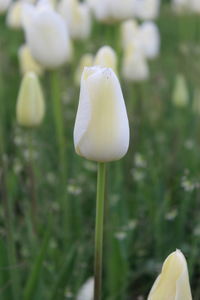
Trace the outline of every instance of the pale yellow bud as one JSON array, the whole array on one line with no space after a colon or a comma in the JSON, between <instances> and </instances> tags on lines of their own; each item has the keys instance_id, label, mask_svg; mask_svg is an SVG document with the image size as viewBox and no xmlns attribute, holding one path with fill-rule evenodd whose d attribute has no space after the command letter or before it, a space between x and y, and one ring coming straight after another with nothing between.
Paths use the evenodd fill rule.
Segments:
<instances>
[{"instance_id":1,"label":"pale yellow bud","mask_svg":"<svg viewBox=\"0 0 200 300\"><path fill-rule=\"evenodd\" d=\"M27 72L33 72L37 74L38 75L42 75L44 71L43 67L34 59L32 55L28 46L26 45L24 45L20 47L18 54L20 69L22 74L24 74Z\"/></svg>"},{"instance_id":2,"label":"pale yellow bud","mask_svg":"<svg viewBox=\"0 0 200 300\"><path fill-rule=\"evenodd\" d=\"M17 117L17 121L20 125L28 127L34 127L40 125L43 119L45 111L45 106L44 99L41 87L39 81L37 77L34 73L30 72L25 74L20 87L19 95L18 95L16 111Z\"/></svg>"},{"instance_id":3,"label":"pale yellow bud","mask_svg":"<svg viewBox=\"0 0 200 300\"><path fill-rule=\"evenodd\" d=\"M193 101L192 108L194 112L195 113L199 115L200 115L200 89L198 88L196 88L194 92L194 96Z\"/></svg>"},{"instance_id":4,"label":"pale yellow bud","mask_svg":"<svg viewBox=\"0 0 200 300\"><path fill-rule=\"evenodd\" d=\"M98 51L95 57L93 65L95 66L96 65L103 67L110 68L112 68L115 73L117 74L117 56L114 50L109 46L102 46Z\"/></svg>"},{"instance_id":5,"label":"pale yellow bud","mask_svg":"<svg viewBox=\"0 0 200 300\"><path fill-rule=\"evenodd\" d=\"M123 49L127 49L126 48L129 44L130 43L130 39L136 38L139 32L139 26L136 20L132 19L122 22L120 29L121 33L121 40Z\"/></svg>"},{"instance_id":6,"label":"pale yellow bud","mask_svg":"<svg viewBox=\"0 0 200 300\"><path fill-rule=\"evenodd\" d=\"M88 53L84 54L81 58L78 66L75 73L75 83L78 85L80 85L80 82L83 70L84 70L84 67L90 67L94 64L93 63L94 58L92 54Z\"/></svg>"},{"instance_id":7,"label":"pale yellow bud","mask_svg":"<svg viewBox=\"0 0 200 300\"><path fill-rule=\"evenodd\" d=\"M186 82L185 77L181 74L179 74L176 76L174 90L172 96L172 101L175 106L180 107L186 107L189 102L189 93Z\"/></svg>"},{"instance_id":8,"label":"pale yellow bud","mask_svg":"<svg viewBox=\"0 0 200 300\"><path fill-rule=\"evenodd\" d=\"M6 18L6 22L7 26L13 29L20 29L22 26L22 16L23 2L22 0L18 0L18 1L13 2L10 6L8 10L8 12Z\"/></svg>"},{"instance_id":9,"label":"pale yellow bud","mask_svg":"<svg viewBox=\"0 0 200 300\"><path fill-rule=\"evenodd\" d=\"M176 250L176 251L170 254L165 261L163 265L161 273L156 280L151 290L147 300L192 300L187 265L187 263L184 256L180 250Z\"/></svg>"}]
</instances>

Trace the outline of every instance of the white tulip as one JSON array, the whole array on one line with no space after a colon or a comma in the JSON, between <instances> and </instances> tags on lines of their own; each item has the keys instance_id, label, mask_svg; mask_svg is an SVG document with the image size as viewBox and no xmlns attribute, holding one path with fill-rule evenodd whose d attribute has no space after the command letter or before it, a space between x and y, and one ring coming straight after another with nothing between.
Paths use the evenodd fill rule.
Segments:
<instances>
[{"instance_id":1,"label":"white tulip","mask_svg":"<svg viewBox=\"0 0 200 300\"><path fill-rule=\"evenodd\" d=\"M149 75L149 70L146 58L141 50L141 46L139 41L135 40L134 40L129 43L129 44L125 50L122 63L122 75L126 81L142 81L148 79Z\"/></svg>"},{"instance_id":2,"label":"white tulip","mask_svg":"<svg viewBox=\"0 0 200 300\"><path fill-rule=\"evenodd\" d=\"M93 300L94 284L94 278L89 278L83 285L80 289L77 296L77 300Z\"/></svg>"},{"instance_id":3,"label":"white tulip","mask_svg":"<svg viewBox=\"0 0 200 300\"><path fill-rule=\"evenodd\" d=\"M98 51L94 59L94 61L93 65L98 65L102 67L112 68L115 73L117 74L117 56L114 50L109 46L102 46Z\"/></svg>"},{"instance_id":4,"label":"white tulip","mask_svg":"<svg viewBox=\"0 0 200 300\"><path fill-rule=\"evenodd\" d=\"M176 250L176 251L170 254L165 261L163 265L161 273L156 280L151 290L147 300L192 300L187 265L187 263L184 256L180 250Z\"/></svg>"},{"instance_id":5,"label":"white tulip","mask_svg":"<svg viewBox=\"0 0 200 300\"><path fill-rule=\"evenodd\" d=\"M101 162L107 162L117 160L123 157L127 152L129 144L129 126L125 104L120 84L118 79L112 69L95 66L96 67L85 68L82 75L81 82L80 96L78 109L76 117L74 132L74 139L75 149L78 154L90 160Z\"/></svg>"},{"instance_id":6,"label":"white tulip","mask_svg":"<svg viewBox=\"0 0 200 300\"><path fill-rule=\"evenodd\" d=\"M89 37L91 30L91 17L90 10L87 4L85 3L81 3L76 0L61 0L61 1L58 6L58 12L62 15L66 22L69 32L70 36L74 39L85 39Z\"/></svg>"},{"instance_id":7,"label":"white tulip","mask_svg":"<svg viewBox=\"0 0 200 300\"><path fill-rule=\"evenodd\" d=\"M13 0L0 0L0 14L2 14L6 12L8 8L12 1Z\"/></svg>"},{"instance_id":8,"label":"white tulip","mask_svg":"<svg viewBox=\"0 0 200 300\"><path fill-rule=\"evenodd\" d=\"M125 49L126 49L127 45L130 43L130 39L137 37L139 30L139 26L136 20L132 19L130 20L124 21L121 25L120 32L121 30L121 36L122 48Z\"/></svg>"},{"instance_id":9,"label":"white tulip","mask_svg":"<svg viewBox=\"0 0 200 300\"><path fill-rule=\"evenodd\" d=\"M71 45L68 34L67 28L64 20L58 13L53 10L52 6L47 3L42 1L35 6L28 4L24 5L23 14L23 22L26 35L26 40L29 47L31 51L33 57L42 65L47 68L54 68L58 67L71 59Z\"/></svg>"},{"instance_id":10,"label":"white tulip","mask_svg":"<svg viewBox=\"0 0 200 300\"><path fill-rule=\"evenodd\" d=\"M188 12L190 9L190 0L172 0L172 9L177 13L181 13Z\"/></svg>"},{"instance_id":11,"label":"white tulip","mask_svg":"<svg viewBox=\"0 0 200 300\"><path fill-rule=\"evenodd\" d=\"M190 4L190 8L192 12L199 14L200 12L200 1L198 0L191 0Z\"/></svg>"},{"instance_id":12,"label":"white tulip","mask_svg":"<svg viewBox=\"0 0 200 300\"><path fill-rule=\"evenodd\" d=\"M96 0L89 0L88 2L94 14L97 19L103 22L109 23L130 18L134 16L134 4L135 0L100 0L102 1Z\"/></svg>"},{"instance_id":13,"label":"white tulip","mask_svg":"<svg viewBox=\"0 0 200 300\"><path fill-rule=\"evenodd\" d=\"M23 4L26 3L22 0L18 0L18 1L13 2L10 6L8 10L8 12L6 18L6 22L7 26L14 29L18 29L22 27L22 16Z\"/></svg>"},{"instance_id":14,"label":"white tulip","mask_svg":"<svg viewBox=\"0 0 200 300\"><path fill-rule=\"evenodd\" d=\"M189 92L187 86L187 84L185 78L182 74L178 74L177 76L176 74L174 89L172 95L172 101L175 106L180 107L184 107L188 105L189 101Z\"/></svg>"},{"instance_id":15,"label":"white tulip","mask_svg":"<svg viewBox=\"0 0 200 300\"><path fill-rule=\"evenodd\" d=\"M93 66L93 64L94 58L92 54L88 53L84 54L81 58L78 66L75 73L75 81L76 85L80 85L80 82L83 70L84 70L84 67L89 67Z\"/></svg>"},{"instance_id":16,"label":"white tulip","mask_svg":"<svg viewBox=\"0 0 200 300\"><path fill-rule=\"evenodd\" d=\"M145 56L149 59L153 59L158 56L160 49L160 36L158 28L155 23L154 23L150 21L146 21L140 26L139 31L139 38L141 46L141 48Z\"/></svg>"},{"instance_id":17,"label":"white tulip","mask_svg":"<svg viewBox=\"0 0 200 300\"><path fill-rule=\"evenodd\" d=\"M26 44L21 46L18 52L18 56L21 73L24 74L28 72L33 72L37 74L37 75L41 75L42 74L44 70L40 64L34 60L34 59L31 54L29 47Z\"/></svg>"},{"instance_id":18,"label":"white tulip","mask_svg":"<svg viewBox=\"0 0 200 300\"><path fill-rule=\"evenodd\" d=\"M25 74L20 87L19 95L18 95L16 112L17 114L17 120L18 124L23 126L30 127L34 127L39 125L42 121L44 117L45 109L45 105L42 90L39 81L37 77L34 73L30 72Z\"/></svg>"},{"instance_id":19,"label":"white tulip","mask_svg":"<svg viewBox=\"0 0 200 300\"><path fill-rule=\"evenodd\" d=\"M135 13L136 17L137 17L143 20L153 20L157 18L159 14L160 6L160 0L135 0Z\"/></svg>"}]
</instances>

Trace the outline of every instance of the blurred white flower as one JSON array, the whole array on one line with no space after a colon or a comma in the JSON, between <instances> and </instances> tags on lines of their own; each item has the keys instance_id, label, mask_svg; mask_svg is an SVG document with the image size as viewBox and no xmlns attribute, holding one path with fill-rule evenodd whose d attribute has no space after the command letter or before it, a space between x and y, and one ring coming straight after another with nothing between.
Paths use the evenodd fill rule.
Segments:
<instances>
[{"instance_id":1,"label":"blurred white flower","mask_svg":"<svg viewBox=\"0 0 200 300\"><path fill-rule=\"evenodd\" d=\"M140 26L139 31L139 36L138 38L140 42L141 46L141 48L144 54L148 59L152 59L156 58L159 54L160 48L160 36L159 31L157 26L154 22L148 21L146 21Z\"/></svg>"},{"instance_id":2,"label":"blurred white flower","mask_svg":"<svg viewBox=\"0 0 200 300\"><path fill-rule=\"evenodd\" d=\"M174 88L172 95L172 101L175 106L180 107L184 107L188 105L189 101L189 92L187 86L187 84L185 78L182 74L177 74L175 79L175 83Z\"/></svg>"},{"instance_id":3,"label":"blurred white flower","mask_svg":"<svg viewBox=\"0 0 200 300\"><path fill-rule=\"evenodd\" d=\"M18 0L18 1L13 2L10 6L8 10L6 18L6 22L7 26L14 29L18 29L22 27L22 14L23 4L26 2L22 0Z\"/></svg>"},{"instance_id":4,"label":"blurred white flower","mask_svg":"<svg viewBox=\"0 0 200 300\"><path fill-rule=\"evenodd\" d=\"M200 89L198 88L197 87L194 91L194 95L193 100L192 108L194 112L195 113L199 115L200 115Z\"/></svg>"},{"instance_id":5,"label":"blurred white flower","mask_svg":"<svg viewBox=\"0 0 200 300\"><path fill-rule=\"evenodd\" d=\"M110 23L121 20L124 20L129 18L134 17L134 6L135 0L100 0L102 1L96 0L88 0L88 2L94 14L97 19L103 22Z\"/></svg>"},{"instance_id":6,"label":"blurred white flower","mask_svg":"<svg viewBox=\"0 0 200 300\"><path fill-rule=\"evenodd\" d=\"M94 278L92 278L94 277L90 278L83 284L78 293L76 300L93 300L94 286Z\"/></svg>"},{"instance_id":7,"label":"blurred white flower","mask_svg":"<svg viewBox=\"0 0 200 300\"><path fill-rule=\"evenodd\" d=\"M20 68L21 73L24 74L27 72L33 72L37 74L38 75L42 75L44 70L42 66L33 58L29 48L26 44L25 44L21 46L18 52L18 56Z\"/></svg>"},{"instance_id":8,"label":"blurred white flower","mask_svg":"<svg viewBox=\"0 0 200 300\"><path fill-rule=\"evenodd\" d=\"M200 0L191 0L190 4L190 8L192 12L197 13L199 14L200 12Z\"/></svg>"},{"instance_id":9,"label":"blurred white flower","mask_svg":"<svg viewBox=\"0 0 200 300\"><path fill-rule=\"evenodd\" d=\"M93 65L97 65L103 67L112 68L115 73L117 74L117 56L114 50L114 49L109 46L102 46L98 51L94 59Z\"/></svg>"},{"instance_id":10,"label":"blurred white flower","mask_svg":"<svg viewBox=\"0 0 200 300\"><path fill-rule=\"evenodd\" d=\"M0 14L1 14L5 13L12 1L13 0L0 0Z\"/></svg>"},{"instance_id":11,"label":"blurred white flower","mask_svg":"<svg viewBox=\"0 0 200 300\"><path fill-rule=\"evenodd\" d=\"M153 20L157 18L159 14L160 8L160 0L135 0L135 16L139 18L139 19L146 20Z\"/></svg>"},{"instance_id":12,"label":"blurred white flower","mask_svg":"<svg viewBox=\"0 0 200 300\"><path fill-rule=\"evenodd\" d=\"M172 8L176 13L180 13L189 12L190 8L190 0L172 0Z\"/></svg>"},{"instance_id":13,"label":"blurred white flower","mask_svg":"<svg viewBox=\"0 0 200 300\"><path fill-rule=\"evenodd\" d=\"M80 96L78 109L76 117L74 132L74 142L76 153L90 160L105 162L117 160L123 157L127 152L129 144L129 124L127 116L126 108L119 80L112 69L95 66L96 67L85 68L82 75L81 82Z\"/></svg>"},{"instance_id":14,"label":"blurred white flower","mask_svg":"<svg viewBox=\"0 0 200 300\"><path fill-rule=\"evenodd\" d=\"M85 54L81 57L81 58L77 68L75 72L75 83L78 85L80 85L80 82L83 70L84 70L84 67L91 67L93 64L94 58L92 54L88 53L87 53Z\"/></svg>"},{"instance_id":15,"label":"blurred white flower","mask_svg":"<svg viewBox=\"0 0 200 300\"><path fill-rule=\"evenodd\" d=\"M74 39L85 39L89 37L91 30L91 16L89 6L85 3L80 3L79 1L75 0L61 0L61 1L58 6L58 11L63 17L64 18L68 28L70 36Z\"/></svg>"},{"instance_id":16,"label":"blurred white flower","mask_svg":"<svg viewBox=\"0 0 200 300\"><path fill-rule=\"evenodd\" d=\"M176 250L176 251L170 254L166 259L163 265L161 273L156 280L151 290L147 300L186 300L192 300L192 297L190 287L188 272L187 263L184 256L180 250Z\"/></svg>"},{"instance_id":17,"label":"blurred white flower","mask_svg":"<svg viewBox=\"0 0 200 300\"><path fill-rule=\"evenodd\" d=\"M122 75L125 80L130 81L142 81L148 79L149 75L149 70L146 58L145 57L141 50L141 46L137 39L133 41L131 41L124 52L124 54L122 64Z\"/></svg>"},{"instance_id":18,"label":"blurred white flower","mask_svg":"<svg viewBox=\"0 0 200 300\"><path fill-rule=\"evenodd\" d=\"M39 1L36 7L30 4L25 4L23 10L23 23L26 35L26 40L31 52L32 56L42 65L48 68L54 68L58 67L71 59L71 45L70 40L68 34L67 27L63 18L59 14L54 11L52 7L48 2L44 1Z\"/></svg>"},{"instance_id":19,"label":"blurred white flower","mask_svg":"<svg viewBox=\"0 0 200 300\"><path fill-rule=\"evenodd\" d=\"M122 48L125 49L127 49L126 48L130 42L130 39L132 39L136 37L139 31L139 26L136 20L132 19L122 22L120 30L121 32L121 36Z\"/></svg>"}]
</instances>

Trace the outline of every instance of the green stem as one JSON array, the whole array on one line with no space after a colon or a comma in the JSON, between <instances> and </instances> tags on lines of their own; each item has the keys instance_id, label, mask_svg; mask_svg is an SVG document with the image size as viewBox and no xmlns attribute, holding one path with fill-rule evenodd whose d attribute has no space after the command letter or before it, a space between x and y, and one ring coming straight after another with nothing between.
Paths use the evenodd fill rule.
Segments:
<instances>
[{"instance_id":1,"label":"green stem","mask_svg":"<svg viewBox=\"0 0 200 300\"><path fill-rule=\"evenodd\" d=\"M66 151L66 145L64 129L63 110L61 100L61 93L60 80L58 71L52 71L51 74L51 92L52 104L56 134L59 153L59 164L60 170L62 174L62 179L66 180Z\"/></svg>"},{"instance_id":2,"label":"green stem","mask_svg":"<svg viewBox=\"0 0 200 300\"><path fill-rule=\"evenodd\" d=\"M101 299L102 279L102 267L103 245L103 236L104 214L104 205L105 181L106 167L105 163L99 163L98 165L98 169L97 190L97 194L96 213L96 217L95 238L95 258L94 269L95 275L94 296L94 300L99 300Z\"/></svg>"}]
</instances>

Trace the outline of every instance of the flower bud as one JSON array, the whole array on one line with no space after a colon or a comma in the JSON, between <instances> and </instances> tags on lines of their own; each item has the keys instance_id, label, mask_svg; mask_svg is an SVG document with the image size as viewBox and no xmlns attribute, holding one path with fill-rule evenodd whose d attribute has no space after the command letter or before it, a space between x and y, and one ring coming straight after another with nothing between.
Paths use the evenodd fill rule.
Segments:
<instances>
[{"instance_id":1,"label":"flower bud","mask_svg":"<svg viewBox=\"0 0 200 300\"><path fill-rule=\"evenodd\" d=\"M22 26L22 16L23 2L22 0L18 0L18 1L13 2L10 6L8 10L8 12L6 18L6 22L7 26L13 29L20 29Z\"/></svg>"},{"instance_id":2,"label":"flower bud","mask_svg":"<svg viewBox=\"0 0 200 300\"><path fill-rule=\"evenodd\" d=\"M18 95L16 111L17 115L17 121L20 125L28 127L34 127L40 125L43 119L45 111L45 106L44 99L41 87L37 76L33 73L30 72L25 74L20 87L19 95Z\"/></svg>"},{"instance_id":3,"label":"flower bud","mask_svg":"<svg viewBox=\"0 0 200 300\"><path fill-rule=\"evenodd\" d=\"M95 57L93 65L97 65L103 67L110 68L114 69L113 70L117 75L117 56L114 50L109 46L102 46L98 51Z\"/></svg>"},{"instance_id":4,"label":"flower bud","mask_svg":"<svg viewBox=\"0 0 200 300\"><path fill-rule=\"evenodd\" d=\"M94 278L89 278L82 286L79 291L77 296L77 300L93 300L94 286Z\"/></svg>"},{"instance_id":5,"label":"flower bud","mask_svg":"<svg viewBox=\"0 0 200 300\"><path fill-rule=\"evenodd\" d=\"M134 41L130 42L125 51L122 63L122 75L126 81L142 81L148 79L149 75L149 70L147 62L145 57L142 51L141 52L141 47L140 43L136 40L132 40Z\"/></svg>"},{"instance_id":6,"label":"flower bud","mask_svg":"<svg viewBox=\"0 0 200 300\"><path fill-rule=\"evenodd\" d=\"M21 46L18 52L18 55L20 67L21 73L24 74L27 72L33 72L37 74L38 75L42 75L44 70L42 66L33 58L29 48L26 44Z\"/></svg>"},{"instance_id":7,"label":"flower bud","mask_svg":"<svg viewBox=\"0 0 200 300\"><path fill-rule=\"evenodd\" d=\"M6 12L8 8L11 3L12 0L0 0L0 14L2 14Z\"/></svg>"},{"instance_id":8,"label":"flower bud","mask_svg":"<svg viewBox=\"0 0 200 300\"><path fill-rule=\"evenodd\" d=\"M62 15L66 22L69 31L69 35L74 39L80 39L82 40L88 38L90 34L91 30L91 17L90 10L87 4L85 3L81 3L76 0L61 0L61 1L58 6L58 12Z\"/></svg>"},{"instance_id":9,"label":"flower bud","mask_svg":"<svg viewBox=\"0 0 200 300\"><path fill-rule=\"evenodd\" d=\"M75 73L75 83L78 85L80 85L80 82L83 70L84 70L84 67L89 67L93 66L93 64L94 58L92 54L88 53L84 54L81 58L78 66Z\"/></svg>"},{"instance_id":10,"label":"flower bud","mask_svg":"<svg viewBox=\"0 0 200 300\"><path fill-rule=\"evenodd\" d=\"M137 18L144 20L153 20L157 18L159 14L160 6L160 0L135 0L135 13Z\"/></svg>"},{"instance_id":11,"label":"flower bud","mask_svg":"<svg viewBox=\"0 0 200 300\"><path fill-rule=\"evenodd\" d=\"M133 19L125 21L121 24L121 26L120 31L121 29L121 36L122 48L125 49L127 49L126 48L130 42L130 37L131 39L136 37L138 33L139 26L137 22Z\"/></svg>"},{"instance_id":12,"label":"flower bud","mask_svg":"<svg viewBox=\"0 0 200 300\"><path fill-rule=\"evenodd\" d=\"M189 102L189 93L186 82L185 78L182 74L178 74L175 79L175 83L174 90L172 96L172 101L175 106L180 107L186 107Z\"/></svg>"},{"instance_id":13,"label":"flower bud","mask_svg":"<svg viewBox=\"0 0 200 300\"><path fill-rule=\"evenodd\" d=\"M125 105L119 81L112 69L95 66L96 67L85 68L82 75L81 82L80 96L78 109L76 117L74 132L74 142L76 153L90 160L101 162L105 162L117 160L123 157L127 152L129 144L129 124Z\"/></svg>"},{"instance_id":14,"label":"flower bud","mask_svg":"<svg viewBox=\"0 0 200 300\"><path fill-rule=\"evenodd\" d=\"M26 40L31 52L32 56L42 65L47 68L54 68L58 67L63 64L70 59L71 55L71 46L68 34L66 25L64 20L58 13L54 11L51 5L46 2L39 1L36 7L29 4L24 5L23 14L23 23L26 35Z\"/></svg>"},{"instance_id":15,"label":"flower bud","mask_svg":"<svg viewBox=\"0 0 200 300\"><path fill-rule=\"evenodd\" d=\"M190 8L192 12L199 14L200 14L200 1L198 0L191 0L190 4Z\"/></svg>"},{"instance_id":16,"label":"flower bud","mask_svg":"<svg viewBox=\"0 0 200 300\"><path fill-rule=\"evenodd\" d=\"M161 273L156 280L151 290L147 300L186 300L192 300L187 265L187 263L184 256L180 250L176 250L176 251L170 254L165 261L163 265Z\"/></svg>"},{"instance_id":17,"label":"flower bud","mask_svg":"<svg viewBox=\"0 0 200 300\"><path fill-rule=\"evenodd\" d=\"M150 21L146 21L140 26L139 33L139 38L141 46L141 48L145 56L149 59L153 59L157 57L159 53L160 49L160 36L158 28L155 23L154 23Z\"/></svg>"}]
</instances>

